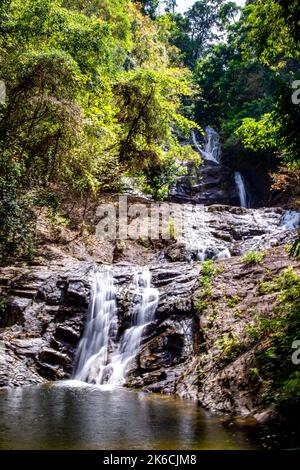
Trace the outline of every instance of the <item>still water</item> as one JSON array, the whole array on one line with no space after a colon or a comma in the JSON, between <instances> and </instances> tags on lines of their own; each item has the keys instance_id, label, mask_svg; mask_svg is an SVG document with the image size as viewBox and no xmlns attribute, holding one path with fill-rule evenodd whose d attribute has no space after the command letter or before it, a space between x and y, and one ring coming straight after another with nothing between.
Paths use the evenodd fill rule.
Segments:
<instances>
[{"instance_id":1,"label":"still water","mask_svg":"<svg viewBox=\"0 0 300 470\"><path fill-rule=\"evenodd\" d=\"M255 449L260 447L245 430L228 428L223 426L219 417L209 415L192 402L134 392L124 389L119 389L112 391L104 391L94 386L73 382L66 382L57 385L23 388L0 392L0 449L109 449L145 449L149 450L160 449Z\"/></svg>"}]
</instances>

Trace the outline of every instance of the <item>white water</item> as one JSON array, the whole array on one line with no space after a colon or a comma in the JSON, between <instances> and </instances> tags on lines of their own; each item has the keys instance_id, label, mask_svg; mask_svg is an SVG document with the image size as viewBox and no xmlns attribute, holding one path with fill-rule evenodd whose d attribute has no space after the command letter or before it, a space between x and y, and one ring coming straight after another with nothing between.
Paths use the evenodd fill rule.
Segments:
<instances>
[{"instance_id":1,"label":"white water","mask_svg":"<svg viewBox=\"0 0 300 470\"><path fill-rule=\"evenodd\" d=\"M283 226L285 230L294 230L299 227L300 223L300 213L292 210L290 210L286 212L285 213L282 220L282 226Z\"/></svg>"},{"instance_id":2,"label":"white water","mask_svg":"<svg viewBox=\"0 0 300 470\"><path fill-rule=\"evenodd\" d=\"M245 181L241 173L239 172L235 172L235 181L237 188L240 200L240 206L245 208L249 208L250 206L250 199L247 190Z\"/></svg>"},{"instance_id":3,"label":"white water","mask_svg":"<svg viewBox=\"0 0 300 470\"><path fill-rule=\"evenodd\" d=\"M216 260L229 259L231 258L231 254L229 249L227 248L226 248L223 250L215 256L215 258Z\"/></svg>"},{"instance_id":4,"label":"white water","mask_svg":"<svg viewBox=\"0 0 300 470\"><path fill-rule=\"evenodd\" d=\"M77 380L90 383L104 383L110 351L113 341L116 337L117 333L117 324L118 320L117 311L117 305L112 273L108 270L95 272L93 282L91 293L91 299L89 307L88 318L84 334L79 346L77 354L77 365L74 377Z\"/></svg>"},{"instance_id":5,"label":"white water","mask_svg":"<svg viewBox=\"0 0 300 470\"><path fill-rule=\"evenodd\" d=\"M216 164L220 164L221 156L221 148L220 137L218 133L211 127L205 128L206 138L204 150L201 148L197 140L196 135L194 131L191 132L192 141L194 145L205 160L209 160L215 162Z\"/></svg>"},{"instance_id":6,"label":"white water","mask_svg":"<svg viewBox=\"0 0 300 470\"><path fill-rule=\"evenodd\" d=\"M238 256L251 251L266 250L284 243L284 239L289 237L289 233L298 228L300 224L300 213L293 211L287 211L277 208L248 209L242 212L233 207L217 206L206 207L199 205L180 204L174 208L174 220L182 221L183 230L177 240L184 248L190 257L186 259L202 261L209 259L224 259L234 256Z\"/></svg>"},{"instance_id":7,"label":"white water","mask_svg":"<svg viewBox=\"0 0 300 470\"><path fill-rule=\"evenodd\" d=\"M159 297L158 289L151 288L151 275L149 269L145 268L141 273L137 273L135 277L135 286L131 311L131 325L117 343L117 307L112 275L109 271L96 273L94 282L88 322L85 333L78 350L78 364L74 378L85 382L94 383L105 389L112 389L124 382L128 367L138 354L142 337L146 326L153 321L158 303Z\"/></svg>"}]
</instances>

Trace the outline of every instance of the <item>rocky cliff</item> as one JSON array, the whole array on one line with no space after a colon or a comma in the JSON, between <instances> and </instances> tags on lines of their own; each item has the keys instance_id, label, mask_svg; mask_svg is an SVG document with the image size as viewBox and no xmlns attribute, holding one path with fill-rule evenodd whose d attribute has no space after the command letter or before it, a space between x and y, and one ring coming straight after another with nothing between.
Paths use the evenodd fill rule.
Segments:
<instances>
[{"instance_id":1,"label":"rocky cliff","mask_svg":"<svg viewBox=\"0 0 300 470\"><path fill-rule=\"evenodd\" d=\"M254 342L249 333L249 325L254 324L257 312L265 318L273 317L279 293L260 294L260 284L267 279L274 279L292 265L296 273L300 271L299 263L290 259L284 248L275 248L267 251L263 261L254 265L247 265L240 257L217 261L207 274L207 264L181 262L167 263L151 266L153 285L159 289L160 298L155 321L147 327L140 352L127 377L127 386L198 400L200 404L211 410L242 415L254 415L260 420L265 418L266 405L262 399L265 384L253 380L251 372L255 367L255 356L263 344L263 340ZM2 358L0 362L0 386L5 387L34 384L49 380L67 379L71 377L76 349L83 330L90 293L90 284L95 264L65 260L60 262L35 266L18 266L1 269L2 312L1 323ZM119 334L131 323L128 317L128 306L131 300L134 278L135 266L127 263L118 263L112 267L116 287L119 312Z\"/></svg>"}]
</instances>

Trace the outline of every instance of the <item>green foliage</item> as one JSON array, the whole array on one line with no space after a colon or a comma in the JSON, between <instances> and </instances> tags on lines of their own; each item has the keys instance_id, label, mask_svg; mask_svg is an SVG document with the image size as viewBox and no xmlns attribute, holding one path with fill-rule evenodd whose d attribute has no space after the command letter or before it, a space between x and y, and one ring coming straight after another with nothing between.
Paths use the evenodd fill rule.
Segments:
<instances>
[{"instance_id":1,"label":"green foliage","mask_svg":"<svg viewBox=\"0 0 300 470\"><path fill-rule=\"evenodd\" d=\"M175 159L164 162L159 162L156 166L152 165L142 180L143 181L141 186L144 193L152 195L155 199L162 201L166 199L169 195L169 190L172 185L176 182L176 178L186 174L186 168L182 164L178 164L176 160Z\"/></svg>"},{"instance_id":2,"label":"green foliage","mask_svg":"<svg viewBox=\"0 0 300 470\"><path fill-rule=\"evenodd\" d=\"M234 308L241 302L241 298L237 295L235 295L231 297L225 297L225 301L226 305L230 308Z\"/></svg>"},{"instance_id":3,"label":"green foliage","mask_svg":"<svg viewBox=\"0 0 300 470\"><path fill-rule=\"evenodd\" d=\"M21 246L30 244L24 238L31 238L34 222L29 195L40 193L42 187L47 192L54 185L82 196L95 195L101 191L120 189L121 176L126 172L133 176L143 176L151 192L158 198L165 197L170 181L170 169L182 151L177 140L177 131L187 134L196 124L184 117L181 111L183 99L187 99L194 94L191 74L173 61L174 51L167 42L167 23L155 23L143 15L135 2L124 0L79 0L12 0L1 7L0 65L1 75L7 86L7 99L5 104L0 106L0 133L1 163L5 176L1 181L1 247L7 244L9 251L23 251ZM145 2L144 9L155 8L155 2ZM192 159L196 155L190 148L189 155Z\"/></svg>"},{"instance_id":4,"label":"green foliage","mask_svg":"<svg viewBox=\"0 0 300 470\"><path fill-rule=\"evenodd\" d=\"M0 157L0 198L1 202L0 209L0 251L6 254L24 254L30 257L32 253L34 234L34 216L31 211L30 204L31 202L30 195L24 193L19 183L19 179L23 172L23 167L18 160L17 156L6 151L2 151Z\"/></svg>"},{"instance_id":5,"label":"green foliage","mask_svg":"<svg viewBox=\"0 0 300 470\"><path fill-rule=\"evenodd\" d=\"M291 247L289 251L289 253L290 255L295 257L298 258L300 257L300 238L298 238Z\"/></svg>"},{"instance_id":6,"label":"green foliage","mask_svg":"<svg viewBox=\"0 0 300 470\"><path fill-rule=\"evenodd\" d=\"M219 341L219 346L221 350L222 354L218 357L217 361L223 364L226 364L232 361L242 353L244 349L243 345L238 338L233 332L224 335Z\"/></svg>"},{"instance_id":7,"label":"green foliage","mask_svg":"<svg viewBox=\"0 0 300 470\"><path fill-rule=\"evenodd\" d=\"M264 343L264 347L257 352L256 357L257 368L262 379L269 384L268 390L265 396L265 400L272 403L276 403L279 408L292 415L299 409L300 403L300 397L298 392L299 382L299 376L291 359L293 342L299 339L300 331L300 278L292 268L287 268L278 278L263 284L260 287L260 294L266 294L273 292L279 292L279 297L272 316L267 318L257 318L257 322L255 326L256 334L255 340L266 338L269 339Z\"/></svg>"},{"instance_id":8,"label":"green foliage","mask_svg":"<svg viewBox=\"0 0 300 470\"><path fill-rule=\"evenodd\" d=\"M137 0L142 6L142 10L144 13L145 14L150 16L150 18L155 19L157 12L157 11L159 4L159 0Z\"/></svg>"},{"instance_id":9,"label":"green foliage","mask_svg":"<svg viewBox=\"0 0 300 470\"><path fill-rule=\"evenodd\" d=\"M292 373L288 379L284 381L281 388L280 393L277 399L279 409L284 412L286 412L289 414L295 413L298 414L300 410L300 371L295 371L297 372Z\"/></svg>"},{"instance_id":10,"label":"green foliage","mask_svg":"<svg viewBox=\"0 0 300 470\"><path fill-rule=\"evenodd\" d=\"M282 83L278 88L275 96L276 102L274 103L273 112L263 116L258 120L251 118L247 118L242 121L242 124L235 132L238 138L244 143L245 147L255 151L262 150L266 150L281 151L286 163L290 162L297 161L299 165L299 147L300 143L298 130L300 123L300 117L299 106L295 106L292 102L291 98L293 91L291 87Z\"/></svg>"},{"instance_id":11,"label":"green foliage","mask_svg":"<svg viewBox=\"0 0 300 470\"><path fill-rule=\"evenodd\" d=\"M299 171L300 165L300 155L299 151L300 145L299 129L300 125L300 105L295 104L292 99L295 90L292 86L293 81L296 81L300 79L300 72L299 70L300 60L295 61L295 65L288 70L290 77L282 77L278 84L274 98L273 120L277 127L277 148L281 151L285 163L295 163Z\"/></svg>"},{"instance_id":12,"label":"green foliage","mask_svg":"<svg viewBox=\"0 0 300 470\"><path fill-rule=\"evenodd\" d=\"M209 280L211 280L214 275L215 271L214 262L213 260L208 260L204 262L203 262L201 266L201 272L202 278L201 283L204 284Z\"/></svg>"},{"instance_id":13,"label":"green foliage","mask_svg":"<svg viewBox=\"0 0 300 470\"><path fill-rule=\"evenodd\" d=\"M282 291L299 286L299 278L291 266L286 269L283 273L276 278L270 281L262 282L259 285L259 294L263 295Z\"/></svg>"},{"instance_id":14,"label":"green foliage","mask_svg":"<svg viewBox=\"0 0 300 470\"><path fill-rule=\"evenodd\" d=\"M296 2L284 2L281 0L257 0L246 7L247 17L247 41L245 44L245 53L248 57L254 53L261 61L269 65L283 66L282 62L289 58L295 58L300 53L297 49L297 42L299 35L295 34L299 25L297 25L297 9Z\"/></svg>"},{"instance_id":15,"label":"green foliage","mask_svg":"<svg viewBox=\"0 0 300 470\"><path fill-rule=\"evenodd\" d=\"M210 306L214 307L214 303L211 301L212 293L212 281L213 277L217 275L222 271L222 267L218 267L214 265L214 260L206 260L201 265L201 273L199 281L200 285L197 296L195 302L195 308L198 313L200 313L205 310Z\"/></svg>"},{"instance_id":16,"label":"green foliage","mask_svg":"<svg viewBox=\"0 0 300 470\"><path fill-rule=\"evenodd\" d=\"M237 136L244 144L246 148L249 148L255 151L269 149L275 149L278 147L277 138L278 126L275 125L270 114L266 114L258 121L252 118L247 118L243 119L242 124L235 132Z\"/></svg>"},{"instance_id":17,"label":"green foliage","mask_svg":"<svg viewBox=\"0 0 300 470\"><path fill-rule=\"evenodd\" d=\"M196 61L208 51L212 44L221 38L224 27L234 20L238 11L237 6L232 2L226 2L223 0L198 0L192 5L184 15L179 14L173 15L174 25L171 38L171 42L175 45L182 51L185 64L190 67L194 68Z\"/></svg>"},{"instance_id":18,"label":"green foliage","mask_svg":"<svg viewBox=\"0 0 300 470\"><path fill-rule=\"evenodd\" d=\"M239 21L227 26L227 40L210 48L196 63L195 72L195 80L203 92L201 98L195 101L195 119L203 124L213 125L221 129L226 153L239 159L248 157L249 163L256 165L260 158L264 160L263 164L268 165L268 161L275 161L280 156L285 165L292 163L299 165L299 140L300 108L291 98L295 91L293 83L299 80L299 24L299 10L295 2L284 2L280 0L258 0L249 3L243 9ZM290 177L291 185L287 190L293 195L297 180ZM285 190L277 185L276 189Z\"/></svg>"},{"instance_id":19,"label":"green foliage","mask_svg":"<svg viewBox=\"0 0 300 470\"><path fill-rule=\"evenodd\" d=\"M243 46L245 59L250 60L254 55L270 69L276 71L276 83L273 101L272 120L270 129L272 145L281 152L286 161L299 161L299 136L300 110L299 106L292 102L293 88L291 83L299 78L299 36L297 32L299 28L299 16L295 1L286 3L279 0L258 0L247 6L244 22L247 32ZM257 129L263 133L262 145L269 145L267 136L268 128L263 129L263 122ZM246 132L245 128L244 137Z\"/></svg>"},{"instance_id":20,"label":"green foliage","mask_svg":"<svg viewBox=\"0 0 300 470\"><path fill-rule=\"evenodd\" d=\"M250 266L256 265L262 263L265 257L265 253L261 252L248 252L243 256L242 260L245 265Z\"/></svg>"},{"instance_id":21,"label":"green foliage","mask_svg":"<svg viewBox=\"0 0 300 470\"><path fill-rule=\"evenodd\" d=\"M245 329L247 333L251 339L254 343L258 343L260 340L262 336L261 325L259 322L259 319L258 319L256 324L252 324L246 325Z\"/></svg>"},{"instance_id":22,"label":"green foliage","mask_svg":"<svg viewBox=\"0 0 300 470\"><path fill-rule=\"evenodd\" d=\"M170 128L176 128L187 135L194 124L177 112L180 106L181 97L190 95L191 91L184 71L169 69L159 71L148 69L129 72L119 84L116 91L117 103L119 109L118 118L123 125L123 135L119 144L120 161L125 163L133 169L139 169L156 164L168 156L174 158L180 150L177 140ZM162 150L165 145L166 151Z\"/></svg>"}]
</instances>

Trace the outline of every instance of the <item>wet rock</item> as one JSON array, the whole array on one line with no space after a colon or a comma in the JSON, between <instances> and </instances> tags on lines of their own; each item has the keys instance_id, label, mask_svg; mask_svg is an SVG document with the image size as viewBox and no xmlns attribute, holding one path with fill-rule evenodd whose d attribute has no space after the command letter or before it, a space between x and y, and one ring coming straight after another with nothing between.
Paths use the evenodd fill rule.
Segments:
<instances>
[{"instance_id":1,"label":"wet rock","mask_svg":"<svg viewBox=\"0 0 300 470\"><path fill-rule=\"evenodd\" d=\"M205 161L195 176L193 167L190 168L190 173L184 176L179 177L175 186L171 189L170 198L172 202L183 203L203 204L209 206L213 204L224 204L225 202L234 205L239 205L239 198L234 178L234 172L229 168L223 165L219 165L211 161Z\"/></svg>"},{"instance_id":2,"label":"wet rock","mask_svg":"<svg viewBox=\"0 0 300 470\"><path fill-rule=\"evenodd\" d=\"M65 378L66 378L66 376L65 371L61 369L58 365L54 365L46 363L38 362L37 364L37 368L39 375L45 379L52 381L61 380Z\"/></svg>"},{"instance_id":3,"label":"wet rock","mask_svg":"<svg viewBox=\"0 0 300 470\"><path fill-rule=\"evenodd\" d=\"M139 363L142 370L150 371L170 367L180 360L184 343L184 337L183 337L174 331L161 334L148 343L142 350L139 357Z\"/></svg>"},{"instance_id":4,"label":"wet rock","mask_svg":"<svg viewBox=\"0 0 300 470\"><path fill-rule=\"evenodd\" d=\"M53 380L69 377L72 369L72 364L77 345L83 330L86 317L86 309L90 292L90 282L93 265L86 263L64 263L55 265L29 268L4 268L0 275L5 280L6 310L1 316L0 342L2 341L6 352L5 359L0 369L0 383L4 386L16 386L42 382L46 379ZM18 373L13 378L10 367L15 368Z\"/></svg>"},{"instance_id":5,"label":"wet rock","mask_svg":"<svg viewBox=\"0 0 300 470\"><path fill-rule=\"evenodd\" d=\"M43 300L49 305L55 305L60 304L63 300L63 293L64 289L60 288L58 285L58 278L54 275L51 279L46 282L47 283L42 284L39 290L39 297Z\"/></svg>"},{"instance_id":6,"label":"wet rock","mask_svg":"<svg viewBox=\"0 0 300 470\"><path fill-rule=\"evenodd\" d=\"M39 354L39 360L41 363L45 363L50 365L54 365L65 366L69 361L69 357L65 354L63 354L55 350L48 348L44 348Z\"/></svg>"},{"instance_id":7,"label":"wet rock","mask_svg":"<svg viewBox=\"0 0 300 470\"><path fill-rule=\"evenodd\" d=\"M280 208L247 209L236 207L218 205L207 207L196 205L184 205L174 207L174 220L184 221L184 230L175 242L165 248L164 252L167 260L176 261L184 261L212 259L223 259L232 256L239 256L251 251L260 251L288 243L292 243L297 234L295 230L290 230L286 221L288 213Z\"/></svg>"},{"instance_id":8,"label":"wet rock","mask_svg":"<svg viewBox=\"0 0 300 470\"><path fill-rule=\"evenodd\" d=\"M15 339L11 341L11 345L16 352L17 352L18 356L22 356L37 357L45 341L41 338L29 338L27 339Z\"/></svg>"},{"instance_id":9,"label":"wet rock","mask_svg":"<svg viewBox=\"0 0 300 470\"><path fill-rule=\"evenodd\" d=\"M55 334L55 338L60 341L76 346L78 344L80 337L80 331L74 329L74 328L62 325L56 329Z\"/></svg>"},{"instance_id":10,"label":"wet rock","mask_svg":"<svg viewBox=\"0 0 300 470\"><path fill-rule=\"evenodd\" d=\"M87 308L88 304L89 294L89 287L82 281L69 281L67 289L66 297L66 301L73 306Z\"/></svg>"},{"instance_id":11,"label":"wet rock","mask_svg":"<svg viewBox=\"0 0 300 470\"><path fill-rule=\"evenodd\" d=\"M27 308L32 304L31 299L18 297L14 297L10 296L7 300L5 312L1 316L1 326L5 326L8 327L13 325L17 323L22 324L25 320L25 312Z\"/></svg>"}]
</instances>

